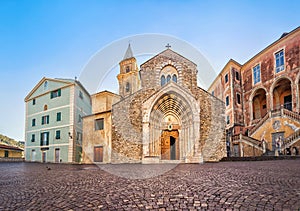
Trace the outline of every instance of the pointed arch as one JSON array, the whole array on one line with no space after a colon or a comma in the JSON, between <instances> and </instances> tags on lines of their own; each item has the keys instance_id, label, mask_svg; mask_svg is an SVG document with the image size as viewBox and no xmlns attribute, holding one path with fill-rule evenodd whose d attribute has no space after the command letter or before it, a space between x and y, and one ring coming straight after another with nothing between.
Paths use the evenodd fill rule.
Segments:
<instances>
[{"instance_id":1,"label":"pointed arch","mask_svg":"<svg viewBox=\"0 0 300 211\"><path fill-rule=\"evenodd\" d=\"M175 74L173 74L172 79L173 82L177 83L177 75Z\"/></svg>"},{"instance_id":2,"label":"pointed arch","mask_svg":"<svg viewBox=\"0 0 300 211\"><path fill-rule=\"evenodd\" d=\"M169 83L159 91L153 95L146 101L143 104L143 157L152 156L158 156L162 159L167 158L162 155L163 150L162 145L162 136L165 136L168 130L178 132L176 141L176 159L183 159L187 156L193 156L193 154L198 147L200 138L200 107L196 99L191 94L187 92L175 83Z\"/></svg>"}]
</instances>

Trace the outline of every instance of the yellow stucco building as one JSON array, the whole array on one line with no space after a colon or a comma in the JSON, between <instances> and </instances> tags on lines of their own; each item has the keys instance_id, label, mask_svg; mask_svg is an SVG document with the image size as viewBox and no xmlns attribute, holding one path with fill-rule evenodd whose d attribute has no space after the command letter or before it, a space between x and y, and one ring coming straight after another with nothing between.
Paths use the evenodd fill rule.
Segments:
<instances>
[{"instance_id":1,"label":"yellow stucco building","mask_svg":"<svg viewBox=\"0 0 300 211\"><path fill-rule=\"evenodd\" d=\"M13 146L6 145L0 144L0 158L23 158L23 152L24 150L20 148Z\"/></svg>"}]
</instances>

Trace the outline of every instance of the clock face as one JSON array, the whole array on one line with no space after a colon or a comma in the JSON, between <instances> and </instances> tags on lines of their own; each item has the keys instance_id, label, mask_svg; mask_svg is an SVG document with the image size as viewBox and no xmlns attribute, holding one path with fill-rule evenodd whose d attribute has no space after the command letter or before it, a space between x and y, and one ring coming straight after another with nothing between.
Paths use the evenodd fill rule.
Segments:
<instances>
[{"instance_id":1,"label":"clock face","mask_svg":"<svg viewBox=\"0 0 300 211\"><path fill-rule=\"evenodd\" d=\"M273 129L276 130L278 130L281 126L281 124L279 120L275 120L277 121L274 121L273 125Z\"/></svg>"}]
</instances>

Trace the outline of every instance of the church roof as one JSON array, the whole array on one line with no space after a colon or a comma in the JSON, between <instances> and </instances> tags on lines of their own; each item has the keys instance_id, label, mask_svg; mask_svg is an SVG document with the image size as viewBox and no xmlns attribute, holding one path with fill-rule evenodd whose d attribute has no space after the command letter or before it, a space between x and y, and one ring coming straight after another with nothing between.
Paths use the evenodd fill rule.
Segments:
<instances>
[{"instance_id":1,"label":"church roof","mask_svg":"<svg viewBox=\"0 0 300 211\"><path fill-rule=\"evenodd\" d=\"M148 63L150 61L156 58L156 57L163 56L171 58L175 56L176 56L185 60L191 63L196 66L198 65L189 59L176 52L171 49L170 50L169 48L165 50L151 58L146 61L142 64L140 65L141 67Z\"/></svg>"},{"instance_id":2,"label":"church roof","mask_svg":"<svg viewBox=\"0 0 300 211\"><path fill-rule=\"evenodd\" d=\"M128 47L124 56L123 60L128 59L133 57L133 54L130 43L129 43Z\"/></svg>"}]
</instances>

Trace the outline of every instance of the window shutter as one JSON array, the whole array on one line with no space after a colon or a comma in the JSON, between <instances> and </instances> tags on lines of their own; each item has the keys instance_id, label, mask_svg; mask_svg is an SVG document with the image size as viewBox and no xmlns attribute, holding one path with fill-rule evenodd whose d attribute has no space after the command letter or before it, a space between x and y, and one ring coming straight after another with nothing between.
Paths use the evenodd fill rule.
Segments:
<instances>
[{"instance_id":1,"label":"window shutter","mask_svg":"<svg viewBox=\"0 0 300 211\"><path fill-rule=\"evenodd\" d=\"M44 115L42 118L42 126L44 123Z\"/></svg>"},{"instance_id":2,"label":"window shutter","mask_svg":"<svg viewBox=\"0 0 300 211\"><path fill-rule=\"evenodd\" d=\"M57 115L57 121L61 121L61 112L58 112Z\"/></svg>"},{"instance_id":3,"label":"window shutter","mask_svg":"<svg viewBox=\"0 0 300 211\"><path fill-rule=\"evenodd\" d=\"M58 89L58 96L61 96L61 89Z\"/></svg>"},{"instance_id":4,"label":"window shutter","mask_svg":"<svg viewBox=\"0 0 300 211\"><path fill-rule=\"evenodd\" d=\"M49 123L49 116L50 115L46 116L46 119L48 125Z\"/></svg>"}]
</instances>

